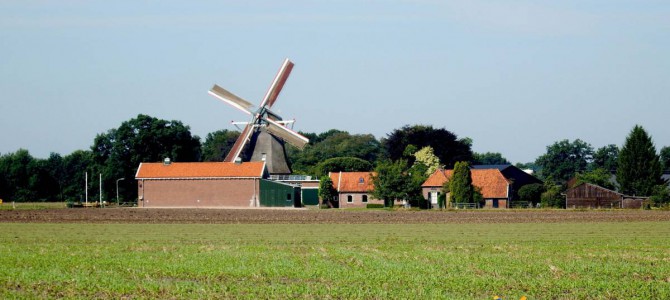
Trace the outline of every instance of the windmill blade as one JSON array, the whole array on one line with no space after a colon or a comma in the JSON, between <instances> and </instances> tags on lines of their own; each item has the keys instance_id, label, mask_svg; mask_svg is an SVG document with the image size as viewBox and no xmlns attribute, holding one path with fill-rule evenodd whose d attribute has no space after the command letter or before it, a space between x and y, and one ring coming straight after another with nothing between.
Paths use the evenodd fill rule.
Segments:
<instances>
[{"instance_id":1,"label":"windmill blade","mask_svg":"<svg viewBox=\"0 0 670 300\"><path fill-rule=\"evenodd\" d=\"M254 125L250 123L246 125L246 126L236 141L224 160L224 162L234 162L236 158L240 155L246 143L253 132Z\"/></svg>"},{"instance_id":2,"label":"windmill blade","mask_svg":"<svg viewBox=\"0 0 670 300\"><path fill-rule=\"evenodd\" d=\"M263 119L268 122L267 127L268 132L280 138L294 146L302 150L309 141L309 139L292 130L289 129L277 122L270 119Z\"/></svg>"},{"instance_id":3,"label":"windmill blade","mask_svg":"<svg viewBox=\"0 0 670 300\"><path fill-rule=\"evenodd\" d=\"M272 107L282 89L294 65L287 57L284 62L260 105L260 107L266 106L270 109Z\"/></svg>"},{"instance_id":4,"label":"windmill blade","mask_svg":"<svg viewBox=\"0 0 670 300\"><path fill-rule=\"evenodd\" d=\"M253 106L251 103L237 96L215 84L208 92L211 95L250 115L252 115L251 109Z\"/></svg>"}]
</instances>

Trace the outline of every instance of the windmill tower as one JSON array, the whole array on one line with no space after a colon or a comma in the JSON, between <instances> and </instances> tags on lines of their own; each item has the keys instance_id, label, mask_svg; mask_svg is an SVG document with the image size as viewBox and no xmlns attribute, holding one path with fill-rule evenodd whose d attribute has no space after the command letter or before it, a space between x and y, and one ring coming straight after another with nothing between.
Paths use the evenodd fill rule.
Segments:
<instances>
[{"instance_id":1,"label":"windmill tower","mask_svg":"<svg viewBox=\"0 0 670 300\"><path fill-rule=\"evenodd\" d=\"M273 175L282 175L292 173L286 157L285 142L302 149L309 142L307 138L286 127L287 124L292 124L293 120L285 121L277 114L271 110L289 75L294 65L290 60L286 59L279 70L270 87L257 109L253 110L253 105L249 102L216 85L212 87L208 93L226 103L251 116L251 120L247 122L234 122L234 124L244 124L245 126L232 148L223 161L228 162L234 162L239 160L252 161L265 161L269 173Z\"/></svg>"}]
</instances>

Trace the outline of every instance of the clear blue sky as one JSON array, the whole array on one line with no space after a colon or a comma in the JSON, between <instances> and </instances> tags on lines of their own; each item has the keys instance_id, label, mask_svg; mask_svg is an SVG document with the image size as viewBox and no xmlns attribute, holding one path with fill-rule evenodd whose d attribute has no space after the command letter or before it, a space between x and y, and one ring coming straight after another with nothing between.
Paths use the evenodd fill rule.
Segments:
<instances>
[{"instance_id":1,"label":"clear blue sky","mask_svg":"<svg viewBox=\"0 0 670 300\"><path fill-rule=\"evenodd\" d=\"M26 148L36 157L47 157L50 152L68 154L77 149L89 149L95 136L141 113L164 119L183 121L199 137L220 129L233 129L230 120L246 120L243 114L205 93L215 82L254 103L258 104L285 56L291 58L296 65L276 105L284 118L297 118L295 129L316 133L334 128L381 137L406 124L427 124L448 129L461 137L473 138L475 152L498 151L513 162L529 162L545 152L547 146L558 140L580 138L597 148L611 143L621 145L634 124L640 124L653 136L657 149L670 143L670 1L479 1L66 1L1 1L0 5L0 154Z\"/></svg>"}]
</instances>

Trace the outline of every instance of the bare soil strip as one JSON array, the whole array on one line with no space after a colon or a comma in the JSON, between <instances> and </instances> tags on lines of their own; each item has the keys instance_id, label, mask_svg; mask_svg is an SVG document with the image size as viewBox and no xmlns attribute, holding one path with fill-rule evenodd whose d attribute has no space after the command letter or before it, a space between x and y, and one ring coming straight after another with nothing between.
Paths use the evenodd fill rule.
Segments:
<instances>
[{"instance_id":1,"label":"bare soil strip","mask_svg":"<svg viewBox=\"0 0 670 300\"><path fill-rule=\"evenodd\" d=\"M670 211L626 210L588 210L584 211L566 210L502 210L498 211L484 210L439 211L375 210L346 210L328 209L324 210L282 209L155 209L133 208L113 208L97 209L84 209L0 210L0 222L31 223L173 223L196 224L387 224L456 223L552 223L575 222L630 222L653 221L670 221Z\"/></svg>"}]
</instances>

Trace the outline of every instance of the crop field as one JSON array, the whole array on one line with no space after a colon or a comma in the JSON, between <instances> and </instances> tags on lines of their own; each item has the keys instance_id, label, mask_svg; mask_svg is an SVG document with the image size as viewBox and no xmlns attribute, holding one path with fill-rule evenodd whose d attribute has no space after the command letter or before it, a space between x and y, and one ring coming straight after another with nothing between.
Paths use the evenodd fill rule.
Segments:
<instances>
[{"instance_id":1,"label":"crop field","mask_svg":"<svg viewBox=\"0 0 670 300\"><path fill-rule=\"evenodd\" d=\"M0 298L60 298L171 299L212 298L403 299L491 299L495 295L514 300L525 296L529 299L670 299L670 211L476 211L472 212L239 210L149 210L127 208L123 209L60 209L0 211ZM337 217L361 222L336 222ZM265 215L265 222L255 221Z\"/></svg>"}]
</instances>

